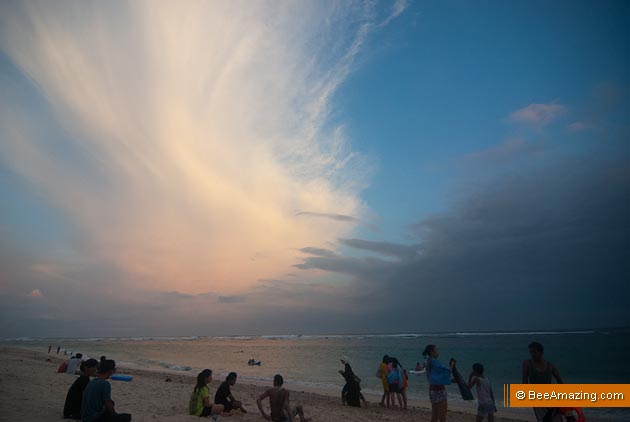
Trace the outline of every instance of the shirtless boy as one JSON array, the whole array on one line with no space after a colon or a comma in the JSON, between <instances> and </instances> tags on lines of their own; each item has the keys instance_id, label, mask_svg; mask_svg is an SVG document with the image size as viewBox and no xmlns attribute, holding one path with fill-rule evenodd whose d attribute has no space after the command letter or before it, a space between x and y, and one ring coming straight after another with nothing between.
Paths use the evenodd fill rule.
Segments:
<instances>
[{"instance_id":1,"label":"shirtless boy","mask_svg":"<svg viewBox=\"0 0 630 422\"><path fill-rule=\"evenodd\" d=\"M283 377L279 374L274 376L273 383L274 387L267 390L257 399L257 404L262 416L267 420L274 422L292 422L296 416L299 416L301 422L305 422L309 420L305 418L302 406L299 405L292 409L289 401L289 391L282 387L283 383ZM267 415L262 405L262 401L268 397L269 399L271 414Z\"/></svg>"}]
</instances>

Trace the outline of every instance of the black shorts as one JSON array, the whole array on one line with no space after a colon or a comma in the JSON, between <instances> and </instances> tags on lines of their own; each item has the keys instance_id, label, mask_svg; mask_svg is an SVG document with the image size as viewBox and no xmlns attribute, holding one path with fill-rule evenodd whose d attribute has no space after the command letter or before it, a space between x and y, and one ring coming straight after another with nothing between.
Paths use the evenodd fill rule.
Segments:
<instances>
[{"instance_id":1,"label":"black shorts","mask_svg":"<svg viewBox=\"0 0 630 422\"><path fill-rule=\"evenodd\" d=\"M390 393L399 393L400 391L398 385L399 384L389 384L388 388Z\"/></svg>"}]
</instances>

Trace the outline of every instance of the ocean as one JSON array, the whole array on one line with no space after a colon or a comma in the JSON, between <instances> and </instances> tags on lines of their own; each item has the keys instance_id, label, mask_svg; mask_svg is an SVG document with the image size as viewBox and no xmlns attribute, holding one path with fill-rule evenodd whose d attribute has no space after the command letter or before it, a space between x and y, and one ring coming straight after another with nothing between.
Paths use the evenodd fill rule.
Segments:
<instances>
[{"instance_id":1,"label":"ocean","mask_svg":"<svg viewBox=\"0 0 630 422\"><path fill-rule=\"evenodd\" d=\"M237 372L241 381L268 381L277 373L281 373L290 387L296 389L301 387L329 392L341 391L343 380L337 371L342 367L339 360L343 355L348 357L354 370L361 378L364 393L377 395L381 393L380 380L374 376L383 354L397 357L406 369L413 369L417 362L422 362L421 353L427 343L435 344L439 347L441 360L446 363L451 357L455 358L462 375L467 378L473 363L480 362L486 369L486 375L491 381L498 401L502 398L503 383L520 383L522 361L528 358L528 344L532 341L539 341L545 346L545 357L557 366L566 383L630 383L630 328L605 330L538 332L449 333L376 334L366 335L301 335L210 337L201 336L189 337L98 338L80 339L7 339L0 341L0 345L28 348L45 352L51 343L54 354L57 344L66 350L97 358L102 355L116 360L120 366L193 374L205 368L212 368L215 379L220 379L231 371ZM428 405L427 382L424 375L410 376L408 394L411 401ZM630 420L630 409L586 409L585 414L593 419L615 421ZM474 403L460 401L456 387L451 386L448 399L462 407L475 407ZM262 361L262 366L248 366L247 361L251 358Z\"/></svg>"}]
</instances>

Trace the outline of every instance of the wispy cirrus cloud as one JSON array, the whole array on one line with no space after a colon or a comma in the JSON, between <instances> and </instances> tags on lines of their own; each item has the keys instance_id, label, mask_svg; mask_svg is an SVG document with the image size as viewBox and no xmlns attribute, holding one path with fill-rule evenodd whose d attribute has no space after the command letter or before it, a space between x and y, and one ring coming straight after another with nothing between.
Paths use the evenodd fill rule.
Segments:
<instances>
[{"instance_id":1,"label":"wispy cirrus cloud","mask_svg":"<svg viewBox=\"0 0 630 422\"><path fill-rule=\"evenodd\" d=\"M567 126L567 130L570 132L582 132L588 130L592 128L592 126L584 122L580 121L575 121L577 122L573 122L568 125Z\"/></svg>"},{"instance_id":2,"label":"wispy cirrus cloud","mask_svg":"<svg viewBox=\"0 0 630 422\"><path fill-rule=\"evenodd\" d=\"M513 112L508 116L508 122L512 123L529 125L537 127L542 127L546 126L566 113L566 108L564 105L556 103L534 103Z\"/></svg>"},{"instance_id":3,"label":"wispy cirrus cloud","mask_svg":"<svg viewBox=\"0 0 630 422\"><path fill-rule=\"evenodd\" d=\"M166 1L108 2L89 5L73 2L41 2L4 2L0 8L0 47L7 60L7 74L0 82L4 95L0 102L0 148L3 166L30 184L32 190L71 225L83 259L114 270L120 279L136 286L193 293L220 291L233 298L259 278L280 275L297 260L303 245L320 245L337 236L350 233L366 210L358 195L366 183L365 158L353 150L341 127L328 124L332 96L351 71L370 33L405 10L401 1L385 16L380 16L373 3L279 3L195 2L175 3ZM59 277L66 277L62 262L57 262Z\"/></svg>"}]
</instances>

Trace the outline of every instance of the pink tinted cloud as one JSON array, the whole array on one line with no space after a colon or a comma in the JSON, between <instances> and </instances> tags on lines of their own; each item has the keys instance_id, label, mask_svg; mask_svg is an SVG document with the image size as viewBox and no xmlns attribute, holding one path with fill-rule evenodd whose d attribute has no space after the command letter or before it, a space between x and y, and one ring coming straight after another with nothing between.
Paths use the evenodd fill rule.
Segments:
<instances>
[{"instance_id":1,"label":"pink tinted cloud","mask_svg":"<svg viewBox=\"0 0 630 422\"><path fill-rule=\"evenodd\" d=\"M43 297L43 293L39 289L35 289L30 292L29 296L33 298L41 298Z\"/></svg>"},{"instance_id":2,"label":"pink tinted cloud","mask_svg":"<svg viewBox=\"0 0 630 422\"><path fill-rule=\"evenodd\" d=\"M593 128L589 125L585 123L580 121L577 121L567 125L567 130L571 132L581 132Z\"/></svg>"},{"instance_id":3,"label":"pink tinted cloud","mask_svg":"<svg viewBox=\"0 0 630 422\"><path fill-rule=\"evenodd\" d=\"M547 125L561 116L566 113L566 107L560 104L552 103L533 103L529 105L513 112L508 116L508 121L512 123L525 124L542 127Z\"/></svg>"}]
</instances>

